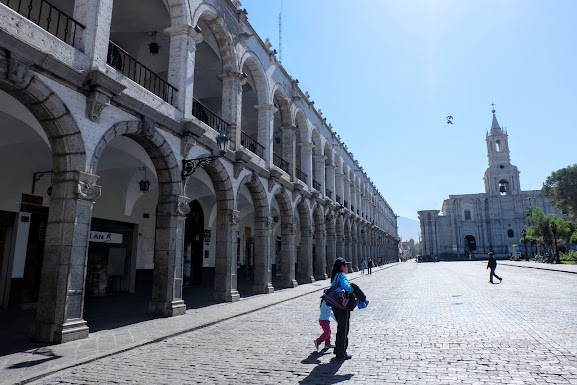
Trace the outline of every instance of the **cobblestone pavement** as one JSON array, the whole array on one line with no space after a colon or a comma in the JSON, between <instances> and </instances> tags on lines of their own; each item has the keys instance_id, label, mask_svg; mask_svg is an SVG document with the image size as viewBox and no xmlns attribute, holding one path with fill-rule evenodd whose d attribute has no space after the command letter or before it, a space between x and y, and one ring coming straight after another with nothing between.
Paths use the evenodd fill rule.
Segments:
<instances>
[{"instance_id":1,"label":"cobblestone pavement","mask_svg":"<svg viewBox=\"0 0 577 385\"><path fill-rule=\"evenodd\" d=\"M363 276L355 275L355 282L361 286L371 301L366 309L354 311L351 317L349 353L354 357L347 361L336 361L331 351L315 352L312 340L322 332L317 322L319 293L313 293L245 315L65 370L36 382L43 384L170 384L191 383L214 384L329 384L339 383L364 384L577 384L577 305L575 299L577 275L564 273L499 265L496 272L504 279L502 284L489 284L486 262L422 263L407 262ZM333 322L333 341L336 326Z\"/></svg>"}]
</instances>

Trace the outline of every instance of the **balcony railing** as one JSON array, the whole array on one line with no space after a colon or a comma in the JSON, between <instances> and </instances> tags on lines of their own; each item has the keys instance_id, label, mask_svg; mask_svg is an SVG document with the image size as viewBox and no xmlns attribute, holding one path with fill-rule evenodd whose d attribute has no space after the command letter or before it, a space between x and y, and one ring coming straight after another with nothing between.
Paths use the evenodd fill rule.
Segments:
<instances>
[{"instance_id":1,"label":"balcony railing","mask_svg":"<svg viewBox=\"0 0 577 385\"><path fill-rule=\"evenodd\" d=\"M325 191L326 196L332 199L332 191L330 189L326 188Z\"/></svg>"},{"instance_id":2,"label":"balcony railing","mask_svg":"<svg viewBox=\"0 0 577 385\"><path fill-rule=\"evenodd\" d=\"M307 182L307 179L308 175L298 168L296 168L296 176L297 178L305 183Z\"/></svg>"},{"instance_id":3,"label":"balcony railing","mask_svg":"<svg viewBox=\"0 0 577 385\"><path fill-rule=\"evenodd\" d=\"M273 164L281 169L290 175L290 164L275 153L273 153Z\"/></svg>"},{"instance_id":4,"label":"balcony railing","mask_svg":"<svg viewBox=\"0 0 577 385\"><path fill-rule=\"evenodd\" d=\"M336 195L336 202L340 204L341 204L341 197L338 195Z\"/></svg>"},{"instance_id":5,"label":"balcony railing","mask_svg":"<svg viewBox=\"0 0 577 385\"><path fill-rule=\"evenodd\" d=\"M321 187L320 183L319 183L315 180L313 180L313 188L317 190L318 191L322 190L321 189Z\"/></svg>"},{"instance_id":6,"label":"balcony railing","mask_svg":"<svg viewBox=\"0 0 577 385\"><path fill-rule=\"evenodd\" d=\"M226 130L223 132L227 132L228 128L228 123L223 120L216 114L198 100L193 98L192 114L201 121L217 131Z\"/></svg>"},{"instance_id":7,"label":"balcony railing","mask_svg":"<svg viewBox=\"0 0 577 385\"><path fill-rule=\"evenodd\" d=\"M132 57L124 50L110 40L107 59L107 64L114 68L133 81L149 91L153 93L168 103L173 104L174 99L177 89L161 78L137 60Z\"/></svg>"},{"instance_id":8,"label":"balcony railing","mask_svg":"<svg viewBox=\"0 0 577 385\"><path fill-rule=\"evenodd\" d=\"M245 133L245 132L241 131L241 145L243 146L258 156L262 159L264 159L264 147Z\"/></svg>"},{"instance_id":9,"label":"balcony railing","mask_svg":"<svg viewBox=\"0 0 577 385\"><path fill-rule=\"evenodd\" d=\"M348 207L348 203L345 199L344 201L344 206L347 207Z\"/></svg>"},{"instance_id":10,"label":"balcony railing","mask_svg":"<svg viewBox=\"0 0 577 385\"><path fill-rule=\"evenodd\" d=\"M77 33L79 29L83 29L86 27L45 0L0 0L0 3L4 4L28 19L66 43L74 47Z\"/></svg>"}]
</instances>

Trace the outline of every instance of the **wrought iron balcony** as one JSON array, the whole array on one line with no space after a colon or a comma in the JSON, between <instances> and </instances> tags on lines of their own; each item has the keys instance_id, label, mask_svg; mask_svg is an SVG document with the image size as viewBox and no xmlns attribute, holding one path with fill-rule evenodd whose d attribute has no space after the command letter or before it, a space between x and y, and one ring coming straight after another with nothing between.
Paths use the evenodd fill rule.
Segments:
<instances>
[{"instance_id":1,"label":"wrought iron balcony","mask_svg":"<svg viewBox=\"0 0 577 385\"><path fill-rule=\"evenodd\" d=\"M307 179L308 175L298 168L296 168L296 176L297 178L305 183L307 182Z\"/></svg>"},{"instance_id":2,"label":"wrought iron balcony","mask_svg":"<svg viewBox=\"0 0 577 385\"><path fill-rule=\"evenodd\" d=\"M320 183L319 183L315 180L313 180L313 188L317 190L318 191L322 190L321 189L321 187Z\"/></svg>"},{"instance_id":3,"label":"wrought iron balcony","mask_svg":"<svg viewBox=\"0 0 577 385\"><path fill-rule=\"evenodd\" d=\"M325 188L325 192L326 196L332 199L332 191L327 188Z\"/></svg>"},{"instance_id":4,"label":"wrought iron balcony","mask_svg":"<svg viewBox=\"0 0 577 385\"><path fill-rule=\"evenodd\" d=\"M273 164L281 169L290 175L290 164L275 153L273 153Z\"/></svg>"},{"instance_id":5,"label":"wrought iron balcony","mask_svg":"<svg viewBox=\"0 0 577 385\"><path fill-rule=\"evenodd\" d=\"M223 120L216 114L198 100L194 98L193 99L192 114L201 121L217 131L221 131L228 132L228 123Z\"/></svg>"},{"instance_id":6,"label":"wrought iron balcony","mask_svg":"<svg viewBox=\"0 0 577 385\"><path fill-rule=\"evenodd\" d=\"M77 32L86 27L45 0L0 0L0 3L5 5L22 15L61 40L75 48L75 43Z\"/></svg>"},{"instance_id":7,"label":"wrought iron balcony","mask_svg":"<svg viewBox=\"0 0 577 385\"><path fill-rule=\"evenodd\" d=\"M341 197L338 195L336 195L336 202L340 204L341 204Z\"/></svg>"},{"instance_id":8,"label":"wrought iron balcony","mask_svg":"<svg viewBox=\"0 0 577 385\"><path fill-rule=\"evenodd\" d=\"M243 146L258 156L262 159L264 159L264 147L257 142L257 141L253 139L249 136L243 131L241 131L241 145Z\"/></svg>"},{"instance_id":9,"label":"wrought iron balcony","mask_svg":"<svg viewBox=\"0 0 577 385\"><path fill-rule=\"evenodd\" d=\"M149 91L153 93L168 103L173 104L177 89L161 78L137 60L132 57L124 50L110 40L107 59L107 64L114 68L133 81Z\"/></svg>"}]
</instances>

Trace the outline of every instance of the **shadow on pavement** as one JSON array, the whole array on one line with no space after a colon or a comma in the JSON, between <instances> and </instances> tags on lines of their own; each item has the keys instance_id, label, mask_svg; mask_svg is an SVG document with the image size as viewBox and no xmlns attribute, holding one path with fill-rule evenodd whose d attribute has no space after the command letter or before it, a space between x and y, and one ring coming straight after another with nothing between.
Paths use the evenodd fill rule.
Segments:
<instances>
[{"instance_id":1,"label":"shadow on pavement","mask_svg":"<svg viewBox=\"0 0 577 385\"><path fill-rule=\"evenodd\" d=\"M333 358L328 363L322 364L319 359L323 354L327 354L329 349L324 349L320 352L313 352L305 359L300 363L307 364L318 364L311 372L309 375L299 382L299 384L336 384L350 379L354 376L351 374L337 375L337 373L344 362L343 360Z\"/></svg>"}]
</instances>

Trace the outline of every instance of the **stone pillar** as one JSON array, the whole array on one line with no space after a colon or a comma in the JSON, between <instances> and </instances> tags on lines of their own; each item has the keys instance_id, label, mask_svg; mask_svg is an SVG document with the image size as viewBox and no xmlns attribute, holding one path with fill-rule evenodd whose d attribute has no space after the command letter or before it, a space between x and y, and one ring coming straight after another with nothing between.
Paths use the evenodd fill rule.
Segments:
<instances>
[{"instance_id":1,"label":"stone pillar","mask_svg":"<svg viewBox=\"0 0 577 385\"><path fill-rule=\"evenodd\" d=\"M297 287L297 282L295 278L295 248L296 226L294 223L289 223L284 220L281 224L281 278L282 286L286 288L292 288Z\"/></svg>"},{"instance_id":2,"label":"stone pillar","mask_svg":"<svg viewBox=\"0 0 577 385\"><path fill-rule=\"evenodd\" d=\"M237 288L237 272L236 257L238 230L240 215L239 211L232 209L225 209L219 207L216 222L216 259L215 266L214 299L218 301L233 302L238 301L240 298Z\"/></svg>"},{"instance_id":3,"label":"stone pillar","mask_svg":"<svg viewBox=\"0 0 577 385\"><path fill-rule=\"evenodd\" d=\"M338 226L338 222L337 221L336 238L336 258L340 258L338 257L344 258L347 260L351 260L351 256L345 251L344 232L343 225Z\"/></svg>"},{"instance_id":4,"label":"stone pillar","mask_svg":"<svg viewBox=\"0 0 577 385\"><path fill-rule=\"evenodd\" d=\"M182 111L184 119L192 119L192 113L194 74L196 45L203 41L202 34L195 31L193 27L186 25L181 25L174 27L170 27L164 30L165 34L170 37L170 53L168 75L168 82L178 90L175 96L176 102L172 104Z\"/></svg>"},{"instance_id":5,"label":"stone pillar","mask_svg":"<svg viewBox=\"0 0 577 385\"><path fill-rule=\"evenodd\" d=\"M255 217L254 252L254 282L253 291L256 293L261 293L268 294L274 292L274 288L272 284L271 256L270 251L271 250L270 243L273 219L274 218L266 216L267 217Z\"/></svg>"},{"instance_id":6,"label":"stone pillar","mask_svg":"<svg viewBox=\"0 0 577 385\"><path fill-rule=\"evenodd\" d=\"M281 156L285 161L289 162L289 173L291 176L295 176L295 166L296 144L295 135L298 131L298 128L294 126L281 126L282 138L282 152Z\"/></svg>"},{"instance_id":7,"label":"stone pillar","mask_svg":"<svg viewBox=\"0 0 577 385\"><path fill-rule=\"evenodd\" d=\"M306 181L304 181L308 186L312 186L313 174L312 162L313 160L313 150L314 144L311 142L304 142L299 144L301 147L301 164L302 170L307 176Z\"/></svg>"},{"instance_id":8,"label":"stone pillar","mask_svg":"<svg viewBox=\"0 0 577 385\"><path fill-rule=\"evenodd\" d=\"M234 151L240 148L241 134L242 99L242 86L247 82L240 72L229 72L218 76L223 81L222 113L222 117L229 125L228 133L227 133L229 140L229 147Z\"/></svg>"},{"instance_id":9,"label":"stone pillar","mask_svg":"<svg viewBox=\"0 0 577 385\"><path fill-rule=\"evenodd\" d=\"M335 172L336 166L332 165L328 165L330 166L325 166L325 174L326 172L325 180L326 184L325 189L328 188L328 189L332 191L332 196L329 198L333 201L337 200L336 199L335 178ZM325 190L325 194L326 194L326 190Z\"/></svg>"},{"instance_id":10,"label":"stone pillar","mask_svg":"<svg viewBox=\"0 0 577 385\"><path fill-rule=\"evenodd\" d=\"M315 229L315 251L316 255L315 266L315 280L323 280L328 278L327 272L326 253L326 232L323 224ZM332 269L332 265L327 268Z\"/></svg>"},{"instance_id":11,"label":"stone pillar","mask_svg":"<svg viewBox=\"0 0 577 385\"><path fill-rule=\"evenodd\" d=\"M341 173L337 173L335 176L335 195L334 199L336 202L336 195L338 195L342 198L340 203L341 205L345 204L343 203L345 199L344 182L344 178L345 174Z\"/></svg>"},{"instance_id":12,"label":"stone pillar","mask_svg":"<svg viewBox=\"0 0 577 385\"><path fill-rule=\"evenodd\" d=\"M157 210L154 263L152 295L149 304L149 313L166 317L186 314L186 305L182 299L183 275L184 238L185 216L190 210L188 203L190 199L184 196L164 196L160 195ZM162 186L159 190L165 190Z\"/></svg>"},{"instance_id":13,"label":"stone pillar","mask_svg":"<svg viewBox=\"0 0 577 385\"><path fill-rule=\"evenodd\" d=\"M299 269L297 278L299 283L311 283L315 281L313 276L312 253L312 237L313 231L310 227L306 226L306 227L301 226L301 245Z\"/></svg>"},{"instance_id":14,"label":"stone pillar","mask_svg":"<svg viewBox=\"0 0 577 385\"><path fill-rule=\"evenodd\" d=\"M323 196L325 193L325 161L326 157L324 155L320 154L321 155L315 155L313 156L313 160L315 163L315 171L314 180L316 180L320 185L320 191Z\"/></svg>"},{"instance_id":15,"label":"stone pillar","mask_svg":"<svg viewBox=\"0 0 577 385\"><path fill-rule=\"evenodd\" d=\"M274 114L278 109L272 104L265 104L261 105L256 105L253 107L257 110L258 116L258 141L264 148L264 159L267 163L267 167L269 168L273 161L273 146L274 134L273 136Z\"/></svg>"},{"instance_id":16,"label":"stone pillar","mask_svg":"<svg viewBox=\"0 0 577 385\"><path fill-rule=\"evenodd\" d=\"M90 60L89 69L99 68L104 69L106 65L107 61L113 4L113 0L101 0L97 1L91 0L75 0L74 5L73 18L86 27L84 29L80 28L76 31L70 31L71 35L75 35L76 40L75 45L78 49L86 54Z\"/></svg>"},{"instance_id":17,"label":"stone pillar","mask_svg":"<svg viewBox=\"0 0 577 385\"><path fill-rule=\"evenodd\" d=\"M53 176L51 201L47 225L36 318L32 331L32 340L50 343L63 343L88 337L89 330L83 317L84 291L89 234L92 216L93 200L100 195L100 186L95 185L99 176L77 171L55 172Z\"/></svg>"},{"instance_id":18,"label":"stone pillar","mask_svg":"<svg viewBox=\"0 0 577 385\"><path fill-rule=\"evenodd\" d=\"M336 259L336 241L335 224L335 220L331 219L328 223L325 224L326 228L326 259L327 269L332 269L333 266ZM331 272L327 270L329 274Z\"/></svg>"},{"instance_id":19,"label":"stone pillar","mask_svg":"<svg viewBox=\"0 0 577 385\"><path fill-rule=\"evenodd\" d=\"M344 239L344 252L346 257L345 259L349 260L354 261L355 257L353 252L352 251L352 239L350 235L345 235L343 239ZM358 271L358 268L356 268L355 271Z\"/></svg>"},{"instance_id":20,"label":"stone pillar","mask_svg":"<svg viewBox=\"0 0 577 385\"><path fill-rule=\"evenodd\" d=\"M353 262L356 261L360 261L361 259L358 249L358 238L354 232L351 236L351 243L350 247L351 251L351 258Z\"/></svg>"}]
</instances>

